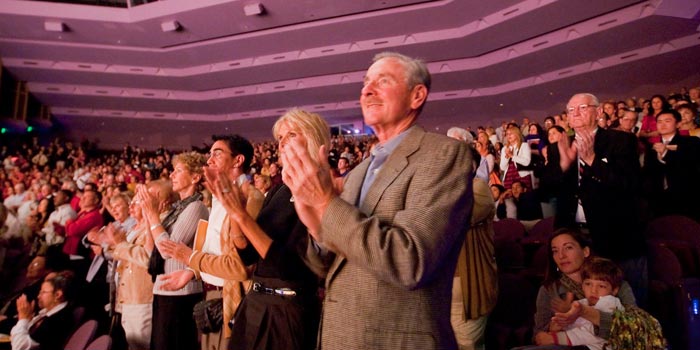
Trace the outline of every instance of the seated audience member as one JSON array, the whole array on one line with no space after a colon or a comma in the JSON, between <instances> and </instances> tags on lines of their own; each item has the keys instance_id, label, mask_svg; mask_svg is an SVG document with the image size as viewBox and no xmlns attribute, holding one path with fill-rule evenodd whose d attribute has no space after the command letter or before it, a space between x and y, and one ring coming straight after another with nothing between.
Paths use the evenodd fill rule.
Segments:
<instances>
[{"instance_id":1,"label":"seated audience member","mask_svg":"<svg viewBox=\"0 0 700 350\"><path fill-rule=\"evenodd\" d=\"M616 296L619 291L623 278L621 269L613 262L607 259L595 257L591 257L582 266L581 271L582 287L585 297L571 304L574 309L582 305L592 307L602 312L611 313L616 310L624 310L620 300ZM539 345L552 344L574 346L584 345L591 350L603 350L606 344L606 340L596 335L593 323L582 317L578 317L573 323L563 329L557 323L551 322L549 332L540 332L534 337Z\"/></svg>"},{"instance_id":2,"label":"seated audience member","mask_svg":"<svg viewBox=\"0 0 700 350\"><path fill-rule=\"evenodd\" d=\"M0 333L10 333L11 328L17 323L17 316L16 301L20 296L24 295L28 301L34 301L37 297L45 276L51 272L60 271L66 269L69 263L69 258L61 251L60 247L55 246L46 250L44 254L35 256L28 265L24 281L17 284L20 285L19 289L10 293L8 298L3 299L0 311Z\"/></svg>"},{"instance_id":3,"label":"seated audience member","mask_svg":"<svg viewBox=\"0 0 700 350\"><path fill-rule=\"evenodd\" d=\"M507 192L502 185L496 184L490 185L490 187L496 210L496 214L493 221L497 221L506 218L516 218L517 214L517 209L512 199L512 193L509 189Z\"/></svg>"},{"instance_id":4,"label":"seated audience member","mask_svg":"<svg viewBox=\"0 0 700 350\"><path fill-rule=\"evenodd\" d=\"M535 192L528 189L520 179L513 182L511 192L513 201L516 206L516 219L523 221L529 221L538 220L543 218L542 209L539 201Z\"/></svg>"},{"instance_id":5,"label":"seated audience member","mask_svg":"<svg viewBox=\"0 0 700 350\"><path fill-rule=\"evenodd\" d=\"M656 215L678 214L688 216L700 221L700 203L698 199L700 195L700 187L696 184L700 176L700 139L690 136L683 136L678 134L678 126L681 121L681 116L676 110L668 110L660 113L657 117L657 128L662 141L652 145L653 152L649 153L645 162L649 177L651 189L651 203Z\"/></svg>"},{"instance_id":6,"label":"seated audience member","mask_svg":"<svg viewBox=\"0 0 700 350\"><path fill-rule=\"evenodd\" d=\"M612 312L601 311L591 306L573 302L585 298L583 286L582 267L584 263L591 255L590 244L587 238L577 231L566 229L561 229L554 232L548 242L548 251L551 255L547 262L547 268L543 284L540 288L537 296L534 331L535 336L541 332L547 333L553 327L563 329L574 323L577 318L582 317L591 322L597 327L596 336L605 339L609 339L612 320ZM617 295L624 307L635 304L635 297L628 283L623 281L620 285ZM539 345L544 345L546 339L540 336L534 340Z\"/></svg>"},{"instance_id":7,"label":"seated audience member","mask_svg":"<svg viewBox=\"0 0 700 350\"><path fill-rule=\"evenodd\" d=\"M35 301L29 301L25 295L21 296L17 301L18 321L11 331L11 344L13 350L46 349L61 349L74 328L74 318L72 310L68 304L72 301L74 289L72 272L66 271L48 276L41 286L37 299L40 310L35 316Z\"/></svg>"},{"instance_id":8,"label":"seated audience member","mask_svg":"<svg viewBox=\"0 0 700 350\"><path fill-rule=\"evenodd\" d=\"M80 199L80 211L74 220L67 220L65 228L65 232L62 233L65 238L63 250L66 254L73 255L82 255L87 257L87 251L81 250L81 240L91 229L103 226L103 219L99 212L99 204L101 200L99 192L90 190L85 191Z\"/></svg>"}]
</instances>

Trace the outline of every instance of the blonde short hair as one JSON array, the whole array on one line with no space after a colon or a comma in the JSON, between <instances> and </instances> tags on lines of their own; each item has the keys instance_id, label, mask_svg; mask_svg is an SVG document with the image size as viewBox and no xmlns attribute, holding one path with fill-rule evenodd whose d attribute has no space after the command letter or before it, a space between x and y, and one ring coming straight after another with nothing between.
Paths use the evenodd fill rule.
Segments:
<instances>
[{"instance_id":1,"label":"blonde short hair","mask_svg":"<svg viewBox=\"0 0 700 350\"><path fill-rule=\"evenodd\" d=\"M319 161L318 156L318 149L322 146L326 145L326 150L330 149L330 130L328 124L320 115L295 108L288 111L277 120L273 127L273 136L277 139L279 136L279 131L283 124L305 136L307 140L307 149L310 155L314 160Z\"/></svg>"},{"instance_id":2,"label":"blonde short hair","mask_svg":"<svg viewBox=\"0 0 700 350\"><path fill-rule=\"evenodd\" d=\"M185 152L178 154L173 157L172 162L173 166L178 163L180 163L184 165L190 173L194 174L203 175L203 167L207 164L207 160L206 156L200 153L193 151Z\"/></svg>"}]
</instances>

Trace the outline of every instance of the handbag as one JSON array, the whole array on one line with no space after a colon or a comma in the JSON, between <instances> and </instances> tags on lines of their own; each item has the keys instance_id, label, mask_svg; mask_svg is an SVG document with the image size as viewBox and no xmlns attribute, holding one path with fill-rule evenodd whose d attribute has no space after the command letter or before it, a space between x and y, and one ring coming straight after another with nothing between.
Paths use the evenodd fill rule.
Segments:
<instances>
[{"instance_id":1,"label":"handbag","mask_svg":"<svg viewBox=\"0 0 700 350\"><path fill-rule=\"evenodd\" d=\"M193 309L193 315L197 328L203 333L213 333L217 332L221 329L223 321L223 298L217 298L213 299L201 301L196 304Z\"/></svg>"}]
</instances>

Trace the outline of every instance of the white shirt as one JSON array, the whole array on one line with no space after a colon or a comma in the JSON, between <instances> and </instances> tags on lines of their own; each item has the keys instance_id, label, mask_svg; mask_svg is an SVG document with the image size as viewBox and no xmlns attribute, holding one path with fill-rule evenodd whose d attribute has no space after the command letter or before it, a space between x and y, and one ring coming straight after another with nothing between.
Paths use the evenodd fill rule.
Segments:
<instances>
[{"instance_id":1,"label":"white shirt","mask_svg":"<svg viewBox=\"0 0 700 350\"><path fill-rule=\"evenodd\" d=\"M38 314L30 320L20 319L12 329L11 332L11 340L12 350L29 350L39 348L40 344L32 339L29 334L29 330L40 318L52 316L67 306L67 302L62 302L50 310L45 309L41 309Z\"/></svg>"},{"instance_id":2,"label":"white shirt","mask_svg":"<svg viewBox=\"0 0 700 350\"><path fill-rule=\"evenodd\" d=\"M202 247L202 252L218 256L222 255L221 238L221 229L227 214L226 210L216 197L212 197L212 206L209 217L205 240ZM200 272L200 276L205 283L221 287L224 285L224 280L221 278L204 272ZM243 185L247 180L247 176L244 174L239 176L236 181L239 187Z\"/></svg>"},{"instance_id":3,"label":"white shirt","mask_svg":"<svg viewBox=\"0 0 700 350\"><path fill-rule=\"evenodd\" d=\"M73 210L69 203L64 203L51 213L47 221L42 230L45 234L45 239L48 245L59 243L63 241L63 237L59 237L55 236L54 227L54 222L64 227L68 219L74 219L77 217L77 213Z\"/></svg>"},{"instance_id":4,"label":"white shirt","mask_svg":"<svg viewBox=\"0 0 700 350\"><path fill-rule=\"evenodd\" d=\"M9 209L16 211L25 201L25 197L28 193L26 191L22 193L9 196L4 200L3 204Z\"/></svg>"},{"instance_id":5,"label":"white shirt","mask_svg":"<svg viewBox=\"0 0 700 350\"><path fill-rule=\"evenodd\" d=\"M227 214L225 209L221 203L216 197L212 197L212 207L210 211L205 240L202 247L202 252L209 254L220 256L222 252L220 240L221 230L224 220ZM223 279L204 272L199 273L203 281L209 284L217 286L223 286L224 282Z\"/></svg>"}]
</instances>

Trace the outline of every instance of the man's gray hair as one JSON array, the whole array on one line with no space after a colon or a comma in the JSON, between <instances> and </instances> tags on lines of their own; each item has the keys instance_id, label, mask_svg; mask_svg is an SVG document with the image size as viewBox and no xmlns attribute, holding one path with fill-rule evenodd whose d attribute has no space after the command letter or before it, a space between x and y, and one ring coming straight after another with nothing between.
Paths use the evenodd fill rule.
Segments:
<instances>
[{"instance_id":1,"label":"man's gray hair","mask_svg":"<svg viewBox=\"0 0 700 350\"><path fill-rule=\"evenodd\" d=\"M473 142L473 135L468 131L462 128L457 127L453 127L447 130L447 136L453 138L460 140L464 142L469 143Z\"/></svg>"},{"instance_id":2,"label":"man's gray hair","mask_svg":"<svg viewBox=\"0 0 700 350\"><path fill-rule=\"evenodd\" d=\"M427 90L430 91L431 83L431 76L426 64L422 60L409 57L405 55L395 52L382 52L375 55L372 61L373 63L385 58L391 58L396 60L405 67L407 75L407 83L410 89L420 84L426 86Z\"/></svg>"},{"instance_id":3,"label":"man's gray hair","mask_svg":"<svg viewBox=\"0 0 700 350\"><path fill-rule=\"evenodd\" d=\"M573 96L585 96L590 98L592 102L592 105L599 106L600 104L599 99L594 95L590 93L579 93Z\"/></svg>"}]
</instances>

